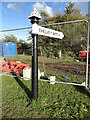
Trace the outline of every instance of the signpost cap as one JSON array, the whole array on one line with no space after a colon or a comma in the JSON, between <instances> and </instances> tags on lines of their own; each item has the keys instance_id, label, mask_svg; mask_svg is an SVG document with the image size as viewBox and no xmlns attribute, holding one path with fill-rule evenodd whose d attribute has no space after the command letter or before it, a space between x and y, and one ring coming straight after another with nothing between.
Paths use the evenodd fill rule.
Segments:
<instances>
[{"instance_id":1,"label":"signpost cap","mask_svg":"<svg viewBox=\"0 0 90 120\"><path fill-rule=\"evenodd\" d=\"M39 13L35 7L31 13L28 18L30 19L37 18L39 21L41 18L41 17Z\"/></svg>"}]
</instances>

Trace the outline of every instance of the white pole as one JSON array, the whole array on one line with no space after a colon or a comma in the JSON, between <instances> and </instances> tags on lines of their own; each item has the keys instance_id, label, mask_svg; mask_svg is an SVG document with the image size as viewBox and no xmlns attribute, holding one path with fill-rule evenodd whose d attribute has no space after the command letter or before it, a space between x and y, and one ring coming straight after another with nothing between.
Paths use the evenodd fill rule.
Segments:
<instances>
[{"instance_id":1,"label":"white pole","mask_svg":"<svg viewBox=\"0 0 90 120\"><path fill-rule=\"evenodd\" d=\"M88 86L89 83L89 89L90 87L90 78L88 81L88 65L89 53L89 22L87 20L88 25L88 29L87 40L87 56L86 69L86 84L85 82L86 89Z\"/></svg>"}]
</instances>

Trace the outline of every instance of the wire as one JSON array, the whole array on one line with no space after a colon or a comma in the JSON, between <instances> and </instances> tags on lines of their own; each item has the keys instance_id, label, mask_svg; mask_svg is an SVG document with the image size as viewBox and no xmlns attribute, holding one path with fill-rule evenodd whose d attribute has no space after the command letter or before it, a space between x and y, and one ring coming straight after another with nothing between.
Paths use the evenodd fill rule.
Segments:
<instances>
[{"instance_id":1,"label":"wire","mask_svg":"<svg viewBox=\"0 0 90 120\"><path fill-rule=\"evenodd\" d=\"M43 25L41 26L44 27L50 26L59 25L68 24L81 22L87 22L88 24L88 21L86 20L75 20L73 21L69 21L56 23L49 24Z\"/></svg>"},{"instance_id":2,"label":"wire","mask_svg":"<svg viewBox=\"0 0 90 120\"><path fill-rule=\"evenodd\" d=\"M40 25L43 27L56 25L60 25L73 23L82 22L89 22L86 20L76 20L74 21L69 21L56 23L49 24L45 25ZM12 29L4 30L0 31L1 32L16 31L19 30L29 29L33 27L23 27L25 28L20 28Z\"/></svg>"},{"instance_id":3,"label":"wire","mask_svg":"<svg viewBox=\"0 0 90 120\"><path fill-rule=\"evenodd\" d=\"M12 29L4 30L0 31L0 32L4 32L15 31L20 30L29 29L33 27L22 27L24 28L20 28Z\"/></svg>"}]
</instances>

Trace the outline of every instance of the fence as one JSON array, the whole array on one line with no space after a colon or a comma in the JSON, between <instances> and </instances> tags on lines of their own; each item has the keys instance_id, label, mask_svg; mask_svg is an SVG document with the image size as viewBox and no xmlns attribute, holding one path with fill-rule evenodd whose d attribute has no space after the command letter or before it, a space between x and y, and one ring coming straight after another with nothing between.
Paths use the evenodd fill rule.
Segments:
<instances>
[{"instance_id":1,"label":"fence","mask_svg":"<svg viewBox=\"0 0 90 120\"><path fill-rule=\"evenodd\" d=\"M87 49L87 31L88 27L87 24L82 22L83 21L82 19L79 24L79 21L74 22L76 23L71 22L68 24L70 22L58 23L51 24L45 25L41 25L43 26L52 29L60 31L62 31L65 37L61 40L59 40L55 38L46 37L42 36L38 36L38 55L41 56L39 62L39 69L40 69L45 72L45 76L52 76L50 75L56 76L56 80L59 82L67 82L72 83L70 82L81 84L84 82L87 77L87 76L85 77L86 74L90 75L90 73L89 73L85 71L89 71L90 67L86 63L84 60L83 62L79 61L79 51L83 49ZM31 49L32 42L28 43L21 41L20 40L20 44L18 41L18 54L29 55L31 56L32 54L32 47ZM27 30L31 28L29 27L24 28L14 29L7 31L7 30L2 32L6 32L6 35L10 34L14 34L14 32L18 30L23 31L25 31L21 33L27 34L27 39L30 37L31 40L31 36L28 31ZM59 57L59 53L61 50L61 57ZM21 37L24 38L24 37L25 36ZM18 59L21 60L21 59L22 58ZM28 34L26 33L28 32ZM67 25L64 25L65 24ZM26 39L25 40L26 42ZM25 63L25 60L24 61ZM27 64L27 61L26 62ZM88 78L89 80L89 77Z\"/></svg>"}]
</instances>

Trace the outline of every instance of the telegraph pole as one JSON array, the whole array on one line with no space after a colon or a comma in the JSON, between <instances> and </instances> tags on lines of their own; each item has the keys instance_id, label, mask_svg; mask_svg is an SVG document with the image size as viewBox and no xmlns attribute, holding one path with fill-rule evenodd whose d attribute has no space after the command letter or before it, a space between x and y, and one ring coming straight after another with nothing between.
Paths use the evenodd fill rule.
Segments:
<instances>
[{"instance_id":1,"label":"telegraph pole","mask_svg":"<svg viewBox=\"0 0 90 120\"><path fill-rule=\"evenodd\" d=\"M35 99L39 98L38 97L38 34L37 33L35 34L32 33L32 39L33 37L32 44L32 97ZM35 7L34 10L33 10L28 18L31 19L32 27L33 29L34 25L38 24L40 19L41 19L41 17L37 10L36 9Z\"/></svg>"}]
</instances>

